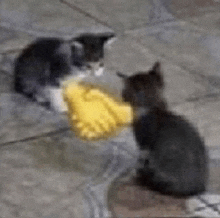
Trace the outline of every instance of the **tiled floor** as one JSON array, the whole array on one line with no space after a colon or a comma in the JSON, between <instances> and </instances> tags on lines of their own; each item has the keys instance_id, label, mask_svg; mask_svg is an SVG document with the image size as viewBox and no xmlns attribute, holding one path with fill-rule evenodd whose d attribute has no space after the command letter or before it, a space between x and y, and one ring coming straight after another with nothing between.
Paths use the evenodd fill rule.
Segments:
<instances>
[{"instance_id":1,"label":"tiled floor","mask_svg":"<svg viewBox=\"0 0 220 218\"><path fill-rule=\"evenodd\" d=\"M115 142L119 147L114 146L98 147L96 151L88 145L78 143L68 131L58 132L63 128L69 129L66 118L52 114L14 94L11 85L13 77L13 61L19 50L37 36L47 35L52 36L56 35L63 36L75 34L80 30L86 31L94 27L100 31L109 29L85 15L61 2L52 0L34 2L23 0L15 1L1 0L0 5L0 17L1 21L0 34L0 67L5 73L0 72L0 172L0 216L10 218L20 217L25 218L65 218L80 217L92 218L91 214L97 214L96 218L103 218L108 208L114 217L171 216L184 216L187 211L194 214L212 217L219 215L220 173L220 156L214 151L216 162L211 165L208 192L203 196L187 199L176 199L141 190L128 181L120 182L116 179L123 170L133 165L135 161L134 141L131 133L124 135ZM219 95L220 91L219 62L219 19L220 15L219 10L220 4L219 0L156 0L148 1L144 0L132 1L105 1L65 0L75 4L86 12L111 25L112 29L118 33L118 40L106 50L106 70L109 74L106 80L116 89L121 89L121 82L114 76L116 71L121 71L130 75L136 71L149 69L156 60L162 61L167 88L166 95L168 101L172 103L172 109L179 113L186 115L199 129L204 136L209 147L215 147L218 151L220 125L219 120ZM86 198L87 204L83 204ZM15 143L6 144L11 141Z\"/></svg>"},{"instance_id":2,"label":"tiled floor","mask_svg":"<svg viewBox=\"0 0 220 218\"><path fill-rule=\"evenodd\" d=\"M112 213L113 217L154 217L162 217L167 216L171 217L184 216L185 214L185 207L186 199L172 198L174 197L160 195L148 190L144 190L134 185L130 184L118 184L113 188L109 190L110 196L109 203L109 207Z\"/></svg>"}]
</instances>

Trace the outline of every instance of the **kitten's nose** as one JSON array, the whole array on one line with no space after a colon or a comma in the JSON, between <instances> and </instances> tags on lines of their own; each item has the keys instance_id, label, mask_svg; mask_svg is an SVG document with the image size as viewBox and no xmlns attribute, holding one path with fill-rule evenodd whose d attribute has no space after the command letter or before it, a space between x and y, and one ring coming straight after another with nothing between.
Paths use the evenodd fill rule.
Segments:
<instances>
[{"instance_id":1,"label":"kitten's nose","mask_svg":"<svg viewBox=\"0 0 220 218\"><path fill-rule=\"evenodd\" d=\"M86 68L86 70L90 71L91 74L95 76L101 76L103 73L104 67L104 63L102 62L89 62L91 63L87 63Z\"/></svg>"}]
</instances>

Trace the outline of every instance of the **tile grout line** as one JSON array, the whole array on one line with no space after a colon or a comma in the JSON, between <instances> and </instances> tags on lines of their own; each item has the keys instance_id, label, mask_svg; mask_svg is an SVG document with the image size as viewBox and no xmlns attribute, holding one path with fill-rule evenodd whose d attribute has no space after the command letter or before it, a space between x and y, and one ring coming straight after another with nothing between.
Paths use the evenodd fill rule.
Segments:
<instances>
[{"instance_id":1,"label":"tile grout line","mask_svg":"<svg viewBox=\"0 0 220 218\"><path fill-rule=\"evenodd\" d=\"M157 53L156 50L153 49L147 46L147 48L146 50L143 46L145 45L140 41L142 40L138 40L138 38L134 36L135 38L135 40L134 40L138 46L141 46L141 49L146 51L147 50L151 51L152 53L153 54L158 57L167 61L168 61L174 65L178 66L180 69L187 73L191 75L198 76L196 77L200 79L204 82L208 82L209 85L213 87L207 79L207 77L201 73L198 73L193 70L191 70L184 66L183 64L179 63L175 63L174 61L170 60L167 56L163 54ZM216 93L217 95L219 94L217 93Z\"/></svg>"},{"instance_id":2,"label":"tile grout line","mask_svg":"<svg viewBox=\"0 0 220 218\"><path fill-rule=\"evenodd\" d=\"M96 17L87 12L79 7L75 5L64 0L60 0L61 3L66 5L74 10L75 10L84 15L87 17L91 18L92 19L98 23L99 23L109 28L113 29L107 22L103 21L102 21Z\"/></svg>"},{"instance_id":3,"label":"tile grout line","mask_svg":"<svg viewBox=\"0 0 220 218\"><path fill-rule=\"evenodd\" d=\"M0 143L0 148L4 146L12 145L16 143L27 142L33 140L39 139L40 138L53 136L53 135L61 133L66 132L71 129L69 127L65 127L63 128L62 128L58 130L45 133L41 134L42 135L33 136L17 140L13 141L6 142L2 143Z\"/></svg>"}]
</instances>

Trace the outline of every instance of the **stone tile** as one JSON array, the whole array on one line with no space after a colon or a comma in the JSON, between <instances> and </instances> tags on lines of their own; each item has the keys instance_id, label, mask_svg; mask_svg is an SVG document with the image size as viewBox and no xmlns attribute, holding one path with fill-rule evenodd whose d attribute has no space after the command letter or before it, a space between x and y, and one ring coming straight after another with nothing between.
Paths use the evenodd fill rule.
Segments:
<instances>
[{"instance_id":1,"label":"stone tile","mask_svg":"<svg viewBox=\"0 0 220 218\"><path fill-rule=\"evenodd\" d=\"M185 214L185 199L173 198L169 196L164 196L153 192L148 190L144 190L134 185L130 184L120 184L115 185L112 184L109 193L109 197L108 199L109 203L109 207L111 211L113 217L169 217L175 217L179 216L183 217Z\"/></svg>"},{"instance_id":2,"label":"stone tile","mask_svg":"<svg viewBox=\"0 0 220 218\"><path fill-rule=\"evenodd\" d=\"M12 30L8 28L2 27L0 25L0 69L9 75L13 76L14 61L15 59L23 48L32 41L34 37L33 37L28 34L18 31ZM5 83L4 86L6 86Z\"/></svg>"},{"instance_id":3,"label":"stone tile","mask_svg":"<svg viewBox=\"0 0 220 218\"><path fill-rule=\"evenodd\" d=\"M168 1L167 5L172 13L173 14L178 18L183 19L195 16L197 16L201 15L210 11L218 11L220 7L220 2L215 0L187 0L183 1L179 0L172 0Z\"/></svg>"},{"instance_id":4,"label":"stone tile","mask_svg":"<svg viewBox=\"0 0 220 218\"><path fill-rule=\"evenodd\" d=\"M206 194L199 196L192 197L187 203L187 210L188 210L190 215L192 216L201 217L220 217L219 204L220 206L220 195L212 193L206 193Z\"/></svg>"},{"instance_id":5,"label":"stone tile","mask_svg":"<svg viewBox=\"0 0 220 218\"><path fill-rule=\"evenodd\" d=\"M6 40L14 38L15 34L16 35L15 31L13 31L3 27L0 27L0 42L1 44L5 42Z\"/></svg>"},{"instance_id":6,"label":"stone tile","mask_svg":"<svg viewBox=\"0 0 220 218\"><path fill-rule=\"evenodd\" d=\"M106 66L112 75L119 71L123 72L128 75L132 74L139 71L148 71L153 65L157 60L162 61L162 67L166 85L165 88L165 95L170 103L176 102L176 103L185 101L187 99L193 97L197 97L205 95L209 92L209 84L208 84L195 76L190 74L178 66L174 64L167 60L165 60L151 51L148 47L140 45L135 39L128 34L128 35L118 39L111 47L107 52L106 59ZM117 83L119 87L122 87L122 82L115 77L115 83Z\"/></svg>"},{"instance_id":7,"label":"stone tile","mask_svg":"<svg viewBox=\"0 0 220 218\"><path fill-rule=\"evenodd\" d=\"M12 88L12 79L10 75L8 75L4 72L0 71L0 93L7 93L11 92Z\"/></svg>"},{"instance_id":8,"label":"stone tile","mask_svg":"<svg viewBox=\"0 0 220 218\"><path fill-rule=\"evenodd\" d=\"M121 129L115 137L112 137L108 140L89 142L83 141L77 138L72 130L71 131L67 123L67 126L62 128L62 121L55 117L51 117L51 119L57 119L54 125L51 120L45 120L45 125L39 123L31 116L32 123L26 119L26 120L19 119L3 121L0 130L0 146L9 146L8 144L16 145L22 141L27 142L31 147L31 154L35 157L38 168L49 167L59 169L63 171L75 171L88 176L96 176L96 174L105 173L106 161L108 162L113 156L114 151L112 150L114 146L122 144L123 149L130 154L135 155L135 144L131 130L123 129ZM48 119L49 117L44 118Z\"/></svg>"},{"instance_id":9,"label":"stone tile","mask_svg":"<svg viewBox=\"0 0 220 218\"><path fill-rule=\"evenodd\" d=\"M0 66L1 70L5 73L9 75L9 78L10 76L12 81L13 79L13 77L12 77L14 73L14 62L17 56L18 56L18 52L15 52L11 53L6 53L2 54L2 59L0 61Z\"/></svg>"},{"instance_id":10,"label":"stone tile","mask_svg":"<svg viewBox=\"0 0 220 218\"><path fill-rule=\"evenodd\" d=\"M202 28L206 31L209 32L211 31L212 33L219 34L220 32L220 26L219 28L220 20L220 16L219 12L208 13L207 14L203 12L203 15L196 17L195 17L184 19L188 22L190 22ZM220 6L220 1L219 4ZM217 10L219 11L219 9Z\"/></svg>"},{"instance_id":11,"label":"stone tile","mask_svg":"<svg viewBox=\"0 0 220 218\"><path fill-rule=\"evenodd\" d=\"M66 145L60 141L60 144L52 140L48 137L43 138L45 139L39 139L13 145L1 147L0 151L1 159L1 172L2 179L1 181L3 185L7 180L13 182L13 184L19 183L25 186L29 187L33 186L33 187L37 184L42 183L40 186L45 189L50 190L55 190L61 193L67 192L68 189L71 185L71 189L75 189L84 182L85 176L80 171L76 172L72 166L72 171L66 162L65 166L65 158L61 157L65 151ZM49 158L47 149L50 149L51 155ZM54 147L51 146L53 142Z\"/></svg>"},{"instance_id":12,"label":"stone tile","mask_svg":"<svg viewBox=\"0 0 220 218\"><path fill-rule=\"evenodd\" d=\"M157 56L150 51L146 48L142 46L141 46L136 42L135 38L130 37L127 35L124 36L116 38L118 39L113 43L111 44L109 49L107 50L105 58L106 66L107 69L114 72L111 74L115 74L118 71L123 72L129 75L137 71L144 71L148 69L157 59Z\"/></svg>"},{"instance_id":13,"label":"stone tile","mask_svg":"<svg viewBox=\"0 0 220 218\"><path fill-rule=\"evenodd\" d=\"M182 22L171 22L163 25L155 25L154 27L150 28L141 29L136 31L130 32L143 47L146 47L159 56L164 58L180 66L184 69L190 72L191 74L196 75L208 81L210 85L209 89L212 92L219 91L219 86L213 86L213 75L215 79L219 77L218 70L220 66L219 63L219 50L218 45L219 37L213 35L209 35L195 28L193 31L193 27L186 23Z\"/></svg>"},{"instance_id":14,"label":"stone tile","mask_svg":"<svg viewBox=\"0 0 220 218\"><path fill-rule=\"evenodd\" d=\"M104 142L99 146L94 147L89 143L84 143L72 137L72 132L70 131L46 137L40 137L37 139L6 146L0 148L0 158L1 162L0 169L1 173L0 178L0 186L2 189L0 199L0 204L3 205L3 212L9 217L14 215L10 215L16 213L23 217L44 217L42 216L60 217L63 212L63 217L81 217L83 208L81 197L83 196L83 203L86 199L85 187L90 182L96 186L91 186L93 192L100 183L100 188L96 190L95 199L97 202L97 197L103 197L101 192L106 193L106 189L114 178L128 168L134 165L135 159L132 155L135 156L135 151L133 137L130 131L123 131L117 137Z\"/></svg>"},{"instance_id":15,"label":"stone tile","mask_svg":"<svg viewBox=\"0 0 220 218\"><path fill-rule=\"evenodd\" d=\"M130 128L126 128L116 137L103 142L104 143L95 149L96 156L91 153L90 157L93 161L93 170L90 174L90 178L87 183L80 187L80 191L81 189L84 194L86 215L87 218L94 217L100 218L105 217L110 217L107 205L107 199L106 199L109 187L114 180L123 174L127 175L129 173L134 169L137 159L138 153L135 141L134 140L132 132ZM94 167L95 163L94 161L98 158L102 159L98 167ZM84 155L88 152L88 148L84 153Z\"/></svg>"},{"instance_id":16,"label":"stone tile","mask_svg":"<svg viewBox=\"0 0 220 218\"><path fill-rule=\"evenodd\" d=\"M148 23L152 18L152 14L153 6L151 2L149 1L140 0L136 1L128 0L117 1L117 0L112 1L104 0L100 1L96 0L92 1L80 0L67 0L67 2L71 3L77 6L101 20L107 23L115 30L121 32L126 29L131 29L139 27L144 25Z\"/></svg>"},{"instance_id":17,"label":"stone tile","mask_svg":"<svg viewBox=\"0 0 220 218\"><path fill-rule=\"evenodd\" d=\"M103 26L96 23L96 22L78 12L73 10L66 5L61 3L59 0L55 2L51 0L46 2L42 0L35 2L24 0L20 0L15 2L11 1L1 1L1 7L0 14L2 22L2 25L15 29L18 29L31 34L38 35L60 35L73 34L73 31L84 28L91 28L91 26Z\"/></svg>"},{"instance_id":18,"label":"stone tile","mask_svg":"<svg viewBox=\"0 0 220 218\"><path fill-rule=\"evenodd\" d=\"M1 27L0 25L0 53L13 52L11 53L17 52L29 43L33 38L29 34L21 32L22 31L16 31L5 27Z\"/></svg>"},{"instance_id":19,"label":"stone tile","mask_svg":"<svg viewBox=\"0 0 220 218\"><path fill-rule=\"evenodd\" d=\"M209 148L209 159L210 157L209 166L209 181L208 185L207 190L209 193L214 193L220 196L220 176L219 178L220 172L220 146L218 143L218 145L210 147Z\"/></svg>"},{"instance_id":20,"label":"stone tile","mask_svg":"<svg viewBox=\"0 0 220 218\"><path fill-rule=\"evenodd\" d=\"M181 114L185 116L197 127L198 127L199 131L204 138L205 140L206 145L211 147L215 146L219 146L220 137L219 139L220 123L219 115L220 107L220 102L218 98L213 98L207 99L207 98L202 100L194 102L186 102L182 104L178 105L172 107L172 110L179 114Z\"/></svg>"},{"instance_id":21,"label":"stone tile","mask_svg":"<svg viewBox=\"0 0 220 218\"><path fill-rule=\"evenodd\" d=\"M59 169L65 172L72 172L70 171L78 172L84 176L95 176L102 168L106 159L103 159L102 153L103 151L103 147L96 144L96 146L91 142L85 142L80 140L75 137L72 131L66 131L68 132L59 133L52 135L54 136L40 138L32 143L33 147L32 149L32 153L36 159L39 167L44 166L49 166L54 168Z\"/></svg>"},{"instance_id":22,"label":"stone tile","mask_svg":"<svg viewBox=\"0 0 220 218\"><path fill-rule=\"evenodd\" d=\"M39 141L35 141L35 146L33 142L21 143L11 146L0 147L0 157L1 161L0 170L1 171L0 180L1 193L0 200L1 208L0 206L1 215L8 217L23 217L27 218L34 217L64 217L68 218L73 217L83 217L82 200L82 196L81 192L77 191L77 186L78 186L85 181L85 177L81 173L70 170L63 170L60 168L55 167L51 164L42 164L36 157L36 149L42 148L43 144ZM41 153L43 159L45 157L45 153ZM53 149L50 150L53 154Z\"/></svg>"},{"instance_id":23,"label":"stone tile","mask_svg":"<svg viewBox=\"0 0 220 218\"><path fill-rule=\"evenodd\" d=\"M211 159L216 160L220 160L220 155L219 145L215 146L214 148L214 146L210 148L209 154ZM213 164L215 164L219 165L220 163L220 161L218 162L213 162Z\"/></svg>"},{"instance_id":24,"label":"stone tile","mask_svg":"<svg viewBox=\"0 0 220 218\"><path fill-rule=\"evenodd\" d=\"M67 116L57 114L47 110L37 104L30 101L26 98L18 94L8 93L2 93L0 96L1 103L0 108L1 113L0 120L1 125L0 130L0 143L4 143L6 142L19 140L30 137L36 136L53 131L56 131L64 128L68 128L68 123Z\"/></svg>"},{"instance_id":25,"label":"stone tile","mask_svg":"<svg viewBox=\"0 0 220 218\"><path fill-rule=\"evenodd\" d=\"M189 73L178 66L170 63L169 61L162 61L162 71L164 76L165 86L164 94L165 98L170 104L174 103L176 104L181 103L191 98L198 98L203 96L209 93L209 87L207 83L198 78L194 75L190 74Z\"/></svg>"},{"instance_id":26,"label":"stone tile","mask_svg":"<svg viewBox=\"0 0 220 218\"><path fill-rule=\"evenodd\" d=\"M214 166L216 167L212 166L210 168L210 176L208 190L209 191L212 193L218 194L220 197L220 176L219 178L220 172L220 168L218 163L218 166Z\"/></svg>"}]
</instances>

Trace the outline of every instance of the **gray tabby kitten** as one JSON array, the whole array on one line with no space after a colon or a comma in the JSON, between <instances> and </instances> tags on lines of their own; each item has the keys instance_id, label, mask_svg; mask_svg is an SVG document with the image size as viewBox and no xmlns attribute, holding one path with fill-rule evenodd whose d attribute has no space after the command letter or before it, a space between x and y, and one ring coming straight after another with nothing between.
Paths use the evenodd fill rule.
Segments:
<instances>
[{"instance_id":1,"label":"gray tabby kitten","mask_svg":"<svg viewBox=\"0 0 220 218\"><path fill-rule=\"evenodd\" d=\"M206 186L208 174L208 161L207 154L204 143L196 129L184 118L168 110L166 102L163 97L164 82L159 61L157 62L149 72L141 72L129 77L124 76L120 73L117 74L124 79L125 85L122 94L124 101L129 102L135 109L135 113L133 128L136 140L142 154L141 161L141 165L137 171L137 176L136 180L139 185L150 188L161 193L177 196L187 196L199 194L206 190Z\"/></svg>"},{"instance_id":2,"label":"gray tabby kitten","mask_svg":"<svg viewBox=\"0 0 220 218\"><path fill-rule=\"evenodd\" d=\"M61 112L66 110L63 103L61 86L62 82L73 77L79 76L83 77L89 75L99 76L102 75L104 67L104 47L105 43L115 36L114 33L105 33L99 34L89 33L85 33L68 41L57 38L39 38L24 49L15 62L14 74L15 73L14 87L15 91L24 95L44 106L55 111ZM79 45L81 45L81 50L79 46Z\"/></svg>"}]
</instances>

